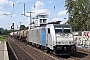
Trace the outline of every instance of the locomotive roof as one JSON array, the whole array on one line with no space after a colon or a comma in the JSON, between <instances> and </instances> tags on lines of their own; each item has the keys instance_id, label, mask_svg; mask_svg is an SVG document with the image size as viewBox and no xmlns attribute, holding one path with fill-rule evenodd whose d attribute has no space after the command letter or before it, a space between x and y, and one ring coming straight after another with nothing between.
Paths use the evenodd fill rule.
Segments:
<instances>
[{"instance_id":1,"label":"locomotive roof","mask_svg":"<svg viewBox=\"0 0 90 60\"><path fill-rule=\"evenodd\" d=\"M54 24L55 27L61 27L70 28L70 24Z\"/></svg>"},{"instance_id":2,"label":"locomotive roof","mask_svg":"<svg viewBox=\"0 0 90 60\"><path fill-rule=\"evenodd\" d=\"M52 24L55 26L70 26L70 24Z\"/></svg>"},{"instance_id":3,"label":"locomotive roof","mask_svg":"<svg viewBox=\"0 0 90 60\"><path fill-rule=\"evenodd\" d=\"M46 24L60 24L61 21L56 21L54 22L50 22Z\"/></svg>"},{"instance_id":4,"label":"locomotive roof","mask_svg":"<svg viewBox=\"0 0 90 60\"><path fill-rule=\"evenodd\" d=\"M63 27L68 28L70 28L70 24L49 24L45 26L47 27L45 28L48 28L52 26L56 27L57 28Z\"/></svg>"}]
</instances>

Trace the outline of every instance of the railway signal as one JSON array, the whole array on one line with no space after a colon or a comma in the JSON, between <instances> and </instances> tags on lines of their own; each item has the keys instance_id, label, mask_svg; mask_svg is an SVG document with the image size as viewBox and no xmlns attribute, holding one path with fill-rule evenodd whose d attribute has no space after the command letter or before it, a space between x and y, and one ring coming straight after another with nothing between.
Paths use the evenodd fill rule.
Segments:
<instances>
[{"instance_id":1,"label":"railway signal","mask_svg":"<svg viewBox=\"0 0 90 60\"><path fill-rule=\"evenodd\" d=\"M12 23L11 29L14 30L14 23Z\"/></svg>"}]
</instances>

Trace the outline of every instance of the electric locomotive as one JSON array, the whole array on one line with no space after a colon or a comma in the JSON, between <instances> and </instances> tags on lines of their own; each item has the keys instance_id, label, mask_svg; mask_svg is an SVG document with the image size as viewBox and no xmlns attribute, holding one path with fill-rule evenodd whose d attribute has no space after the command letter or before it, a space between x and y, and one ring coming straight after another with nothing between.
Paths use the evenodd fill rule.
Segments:
<instances>
[{"instance_id":1,"label":"electric locomotive","mask_svg":"<svg viewBox=\"0 0 90 60\"><path fill-rule=\"evenodd\" d=\"M29 30L28 39L28 40L30 43L31 44L37 46L35 47L40 47L48 52L50 52L50 51L56 54L64 52L76 51L76 47L73 37L74 39L72 32L71 26L68 24L49 24L43 27L39 27Z\"/></svg>"}]
</instances>

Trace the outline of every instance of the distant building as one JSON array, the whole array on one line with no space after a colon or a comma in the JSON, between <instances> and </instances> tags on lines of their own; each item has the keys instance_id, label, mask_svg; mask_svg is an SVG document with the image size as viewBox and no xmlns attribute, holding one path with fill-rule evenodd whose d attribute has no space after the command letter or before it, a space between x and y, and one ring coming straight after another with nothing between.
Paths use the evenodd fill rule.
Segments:
<instances>
[{"instance_id":1,"label":"distant building","mask_svg":"<svg viewBox=\"0 0 90 60\"><path fill-rule=\"evenodd\" d=\"M34 27L41 26L47 23L48 23L48 15L45 13L41 13L39 14L33 18L33 21L31 27L32 25L32 29Z\"/></svg>"}]
</instances>

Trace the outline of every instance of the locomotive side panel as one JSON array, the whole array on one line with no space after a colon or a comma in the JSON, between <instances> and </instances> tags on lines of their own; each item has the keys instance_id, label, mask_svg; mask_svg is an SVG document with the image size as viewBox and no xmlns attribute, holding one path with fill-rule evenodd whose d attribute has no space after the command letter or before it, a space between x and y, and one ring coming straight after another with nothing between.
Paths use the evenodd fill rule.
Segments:
<instances>
[{"instance_id":1,"label":"locomotive side panel","mask_svg":"<svg viewBox=\"0 0 90 60\"><path fill-rule=\"evenodd\" d=\"M41 30L41 42L42 46L46 46L46 30L47 29L43 28Z\"/></svg>"},{"instance_id":2,"label":"locomotive side panel","mask_svg":"<svg viewBox=\"0 0 90 60\"><path fill-rule=\"evenodd\" d=\"M29 32L28 36L29 42L33 42L32 37L33 39L33 31L31 30L29 30Z\"/></svg>"},{"instance_id":3,"label":"locomotive side panel","mask_svg":"<svg viewBox=\"0 0 90 60\"><path fill-rule=\"evenodd\" d=\"M46 43L48 48L52 50L53 50L53 46L56 44L55 33L53 24L50 24L46 26Z\"/></svg>"},{"instance_id":4,"label":"locomotive side panel","mask_svg":"<svg viewBox=\"0 0 90 60\"><path fill-rule=\"evenodd\" d=\"M30 42L41 45L41 35L40 37L41 33L40 35L40 28L39 30L35 29L37 30L29 30L29 42Z\"/></svg>"},{"instance_id":5,"label":"locomotive side panel","mask_svg":"<svg viewBox=\"0 0 90 60\"><path fill-rule=\"evenodd\" d=\"M40 45L41 45L41 29L37 29L39 30L36 30L36 34L37 38L36 43Z\"/></svg>"}]
</instances>

